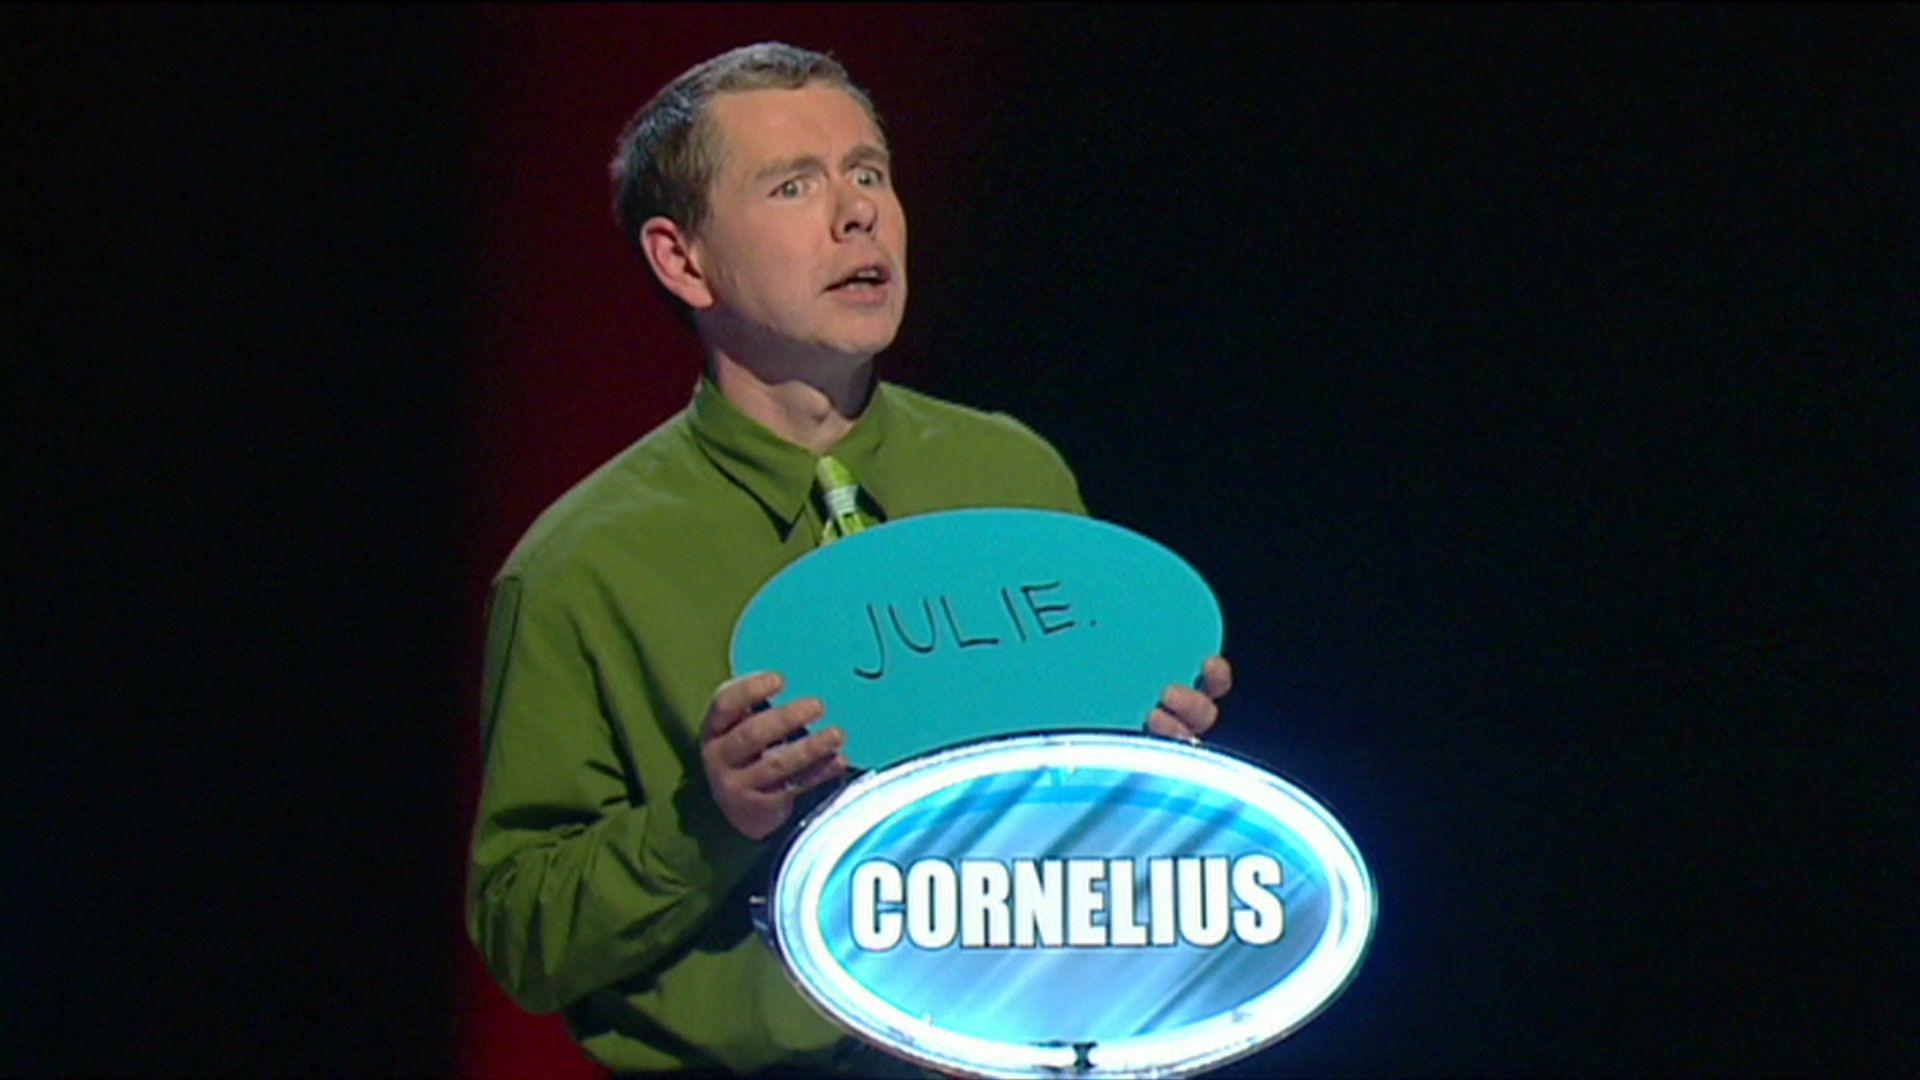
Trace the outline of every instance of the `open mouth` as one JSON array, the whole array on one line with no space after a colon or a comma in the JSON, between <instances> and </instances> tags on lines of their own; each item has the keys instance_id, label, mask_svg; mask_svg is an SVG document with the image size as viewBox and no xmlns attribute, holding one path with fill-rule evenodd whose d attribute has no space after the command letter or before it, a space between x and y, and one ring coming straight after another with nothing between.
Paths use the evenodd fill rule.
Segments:
<instances>
[{"instance_id":1,"label":"open mouth","mask_svg":"<svg viewBox=\"0 0 1920 1080\"><path fill-rule=\"evenodd\" d=\"M889 283L891 274L883 265L871 264L856 269L851 273L828 287L828 291L863 291L877 289Z\"/></svg>"}]
</instances>

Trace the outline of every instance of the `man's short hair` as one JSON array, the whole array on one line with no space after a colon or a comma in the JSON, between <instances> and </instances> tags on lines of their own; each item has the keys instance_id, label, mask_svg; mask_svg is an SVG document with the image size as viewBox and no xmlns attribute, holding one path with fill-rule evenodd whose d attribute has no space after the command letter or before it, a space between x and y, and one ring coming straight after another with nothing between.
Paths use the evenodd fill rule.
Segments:
<instances>
[{"instance_id":1,"label":"man's short hair","mask_svg":"<svg viewBox=\"0 0 1920 1080\"><path fill-rule=\"evenodd\" d=\"M694 66L664 87L631 118L622 133L611 168L615 212L629 240L639 248L641 227L650 217L665 216L690 234L699 232L709 212L708 190L719 163L720 150L706 108L718 94L765 89L798 89L816 81L841 89L858 101L879 129L882 122L867 93L852 82L845 68L833 56L777 42L765 42L735 48Z\"/></svg>"}]
</instances>

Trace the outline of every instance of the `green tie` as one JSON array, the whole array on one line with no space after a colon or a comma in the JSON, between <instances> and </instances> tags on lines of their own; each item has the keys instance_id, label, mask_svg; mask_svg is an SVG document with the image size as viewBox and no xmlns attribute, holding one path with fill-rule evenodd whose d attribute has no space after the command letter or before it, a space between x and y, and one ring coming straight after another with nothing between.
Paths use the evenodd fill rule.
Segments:
<instances>
[{"instance_id":1,"label":"green tie","mask_svg":"<svg viewBox=\"0 0 1920 1080\"><path fill-rule=\"evenodd\" d=\"M816 480L825 505L823 528L820 542L823 546L838 538L854 534L879 523L877 519L863 510L858 504L859 486L852 470L830 455L820 457L816 467Z\"/></svg>"}]
</instances>

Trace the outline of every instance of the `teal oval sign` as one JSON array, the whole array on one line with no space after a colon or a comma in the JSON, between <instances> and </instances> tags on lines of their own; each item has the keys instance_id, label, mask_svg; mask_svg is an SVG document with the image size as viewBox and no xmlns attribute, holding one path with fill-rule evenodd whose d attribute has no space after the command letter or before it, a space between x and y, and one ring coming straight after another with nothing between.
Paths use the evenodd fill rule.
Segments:
<instances>
[{"instance_id":1,"label":"teal oval sign","mask_svg":"<svg viewBox=\"0 0 1920 1080\"><path fill-rule=\"evenodd\" d=\"M856 768L879 768L940 747L992 735L1062 728L1141 729L1167 685L1194 683L1206 658L1221 652L1222 620L1217 600L1197 571L1164 546L1119 526L1065 513L983 508L900 519L836 542L798 560L767 583L751 600L736 625L731 652L734 672L779 671L787 686L775 704L814 695L827 705L829 722L848 732L845 755Z\"/></svg>"},{"instance_id":2,"label":"teal oval sign","mask_svg":"<svg viewBox=\"0 0 1920 1080\"><path fill-rule=\"evenodd\" d=\"M1376 896L1370 875L1350 837L1326 809L1291 783L1239 757L1156 737L1092 732L995 739L942 751L857 779L807 819L780 860L767 902L770 941L803 994L847 1029L877 1046L946 1074L1008 1076L1182 1075L1219 1066L1296 1031L1342 992L1361 962L1375 923Z\"/></svg>"}]
</instances>

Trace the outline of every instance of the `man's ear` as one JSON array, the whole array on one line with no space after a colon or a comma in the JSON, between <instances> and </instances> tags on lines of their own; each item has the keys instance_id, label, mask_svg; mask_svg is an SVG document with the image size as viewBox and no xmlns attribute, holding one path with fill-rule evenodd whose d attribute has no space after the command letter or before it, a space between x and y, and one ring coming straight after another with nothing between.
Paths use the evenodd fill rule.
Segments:
<instances>
[{"instance_id":1,"label":"man's ear","mask_svg":"<svg viewBox=\"0 0 1920 1080\"><path fill-rule=\"evenodd\" d=\"M666 289L694 310L704 310L713 306L714 297L708 281L701 269L691 236L672 220L661 215L646 219L640 230L641 248L656 277Z\"/></svg>"}]
</instances>

